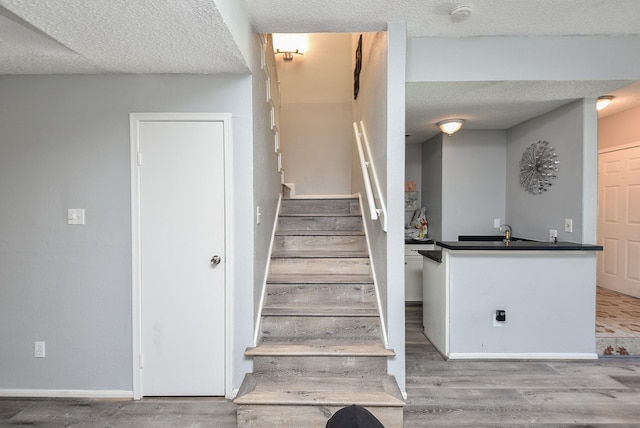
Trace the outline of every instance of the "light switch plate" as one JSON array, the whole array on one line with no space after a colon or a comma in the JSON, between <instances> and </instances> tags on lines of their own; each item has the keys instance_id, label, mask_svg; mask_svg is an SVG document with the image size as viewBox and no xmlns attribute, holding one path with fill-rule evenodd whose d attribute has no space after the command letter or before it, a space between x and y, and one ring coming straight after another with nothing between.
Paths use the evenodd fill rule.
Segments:
<instances>
[{"instance_id":1,"label":"light switch plate","mask_svg":"<svg viewBox=\"0 0 640 428\"><path fill-rule=\"evenodd\" d=\"M85 210L83 209L68 209L68 213L67 218L68 224L73 225L84 225L85 223Z\"/></svg>"},{"instance_id":2,"label":"light switch plate","mask_svg":"<svg viewBox=\"0 0 640 428\"><path fill-rule=\"evenodd\" d=\"M494 220L494 224L493 227L497 229L500 228L501 224L501 220L499 218L495 218Z\"/></svg>"}]
</instances>

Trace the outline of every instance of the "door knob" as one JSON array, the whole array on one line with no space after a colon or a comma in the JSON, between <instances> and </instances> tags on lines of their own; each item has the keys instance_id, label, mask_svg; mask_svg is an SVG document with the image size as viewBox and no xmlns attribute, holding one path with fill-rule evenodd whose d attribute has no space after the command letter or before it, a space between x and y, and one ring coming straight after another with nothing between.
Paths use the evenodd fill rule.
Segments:
<instances>
[{"instance_id":1,"label":"door knob","mask_svg":"<svg viewBox=\"0 0 640 428\"><path fill-rule=\"evenodd\" d=\"M216 255L211 258L210 262L212 266L215 266L221 263L221 257L217 255Z\"/></svg>"}]
</instances>

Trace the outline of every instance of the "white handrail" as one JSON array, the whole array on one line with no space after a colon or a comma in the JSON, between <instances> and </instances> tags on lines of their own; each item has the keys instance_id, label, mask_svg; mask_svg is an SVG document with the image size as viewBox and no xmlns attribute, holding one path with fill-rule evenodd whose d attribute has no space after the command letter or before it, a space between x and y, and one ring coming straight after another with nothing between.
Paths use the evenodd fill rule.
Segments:
<instances>
[{"instance_id":1,"label":"white handrail","mask_svg":"<svg viewBox=\"0 0 640 428\"><path fill-rule=\"evenodd\" d=\"M387 229L387 215L386 206L382 197L382 193L374 165L371 160L371 154L368 141L363 122L360 120L360 127L355 121L353 124L354 131L356 138L356 142L364 184L366 197L368 204L371 219L374 220L380 218L382 228L386 233ZM375 187L372 187L372 177ZM376 207L379 202L380 208ZM362 141L364 139L364 150Z\"/></svg>"}]
</instances>

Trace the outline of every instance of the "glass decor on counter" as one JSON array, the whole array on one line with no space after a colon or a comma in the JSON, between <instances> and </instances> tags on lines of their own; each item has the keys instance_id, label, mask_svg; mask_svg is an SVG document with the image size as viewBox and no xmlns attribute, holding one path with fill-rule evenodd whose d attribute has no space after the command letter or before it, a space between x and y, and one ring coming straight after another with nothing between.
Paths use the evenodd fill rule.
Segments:
<instances>
[{"instance_id":1,"label":"glass decor on counter","mask_svg":"<svg viewBox=\"0 0 640 428\"><path fill-rule=\"evenodd\" d=\"M426 207L422 207L421 209L416 209L414 213L413 217L409 225L409 228L405 229L405 238L408 238L416 240L428 240L428 223L426 215Z\"/></svg>"},{"instance_id":2,"label":"glass decor on counter","mask_svg":"<svg viewBox=\"0 0 640 428\"><path fill-rule=\"evenodd\" d=\"M551 181L557 178L558 165L557 154L548 141L538 141L527 148L524 152L520 161L520 184L529 194L540 194L547 191L552 184Z\"/></svg>"}]
</instances>

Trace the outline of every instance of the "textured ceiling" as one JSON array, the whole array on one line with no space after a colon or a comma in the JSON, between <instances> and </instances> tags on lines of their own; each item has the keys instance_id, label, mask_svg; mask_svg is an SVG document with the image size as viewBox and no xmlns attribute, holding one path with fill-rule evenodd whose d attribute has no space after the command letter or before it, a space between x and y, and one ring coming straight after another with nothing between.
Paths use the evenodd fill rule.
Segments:
<instances>
[{"instance_id":1,"label":"textured ceiling","mask_svg":"<svg viewBox=\"0 0 640 428\"><path fill-rule=\"evenodd\" d=\"M600 117L640 105L640 86L630 81L493 81L489 82L411 82L406 84L406 143L420 143L440 132L435 124L440 120L457 117L466 119L464 129L508 129L520 123L582 98L596 98L603 94L612 94L617 98L607 109L599 112Z\"/></svg>"},{"instance_id":2,"label":"textured ceiling","mask_svg":"<svg viewBox=\"0 0 640 428\"><path fill-rule=\"evenodd\" d=\"M6 8L0 21L0 74L85 73L196 73L247 72L247 67L213 0L30 0L0 0L0 6Z\"/></svg>"},{"instance_id":3,"label":"textured ceiling","mask_svg":"<svg viewBox=\"0 0 640 428\"><path fill-rule=\"evenodd\" d=\"M279 32L380 31L385 29L387 22L407 22L408 37L451 37L521 35L584 35L639 34L640 30L637 20L640 15L640 1L634 0L422 0L245 0L253 20L255 29L261 32ZM459 5L469 5L472 9L471 17L461 23L452 23L449 16L450 9Z\"/></svg>"},{"instance_id":4,"label":"textured ceiling","mask_svg":"<svg viewBox=\"0 0 640 428\"><path fill-rule=\"evenodd\" d=\"M0 0L0 74L182 73L212 74L219 73L249 73L248 68L217 5L244 2L255 32L357 32L386 30L386 22L406 22L409 37L442 37L568 35L640 35L640 0L294 0ZM623 89L617 89L632 82L469 82L465 83L408 83L407 88L407 131L416 134L409 139L419 140L437 132L434 123L440 118L452 115L474 118L467 125L469 129L506 128L576 99L610 93L616 94L616 104L604 111L609 114L640 104L640 84ZM461 22L452 22L449 15L452 8L461 5L471 6L471 17Z\"/></svg>"}]
</instances>

